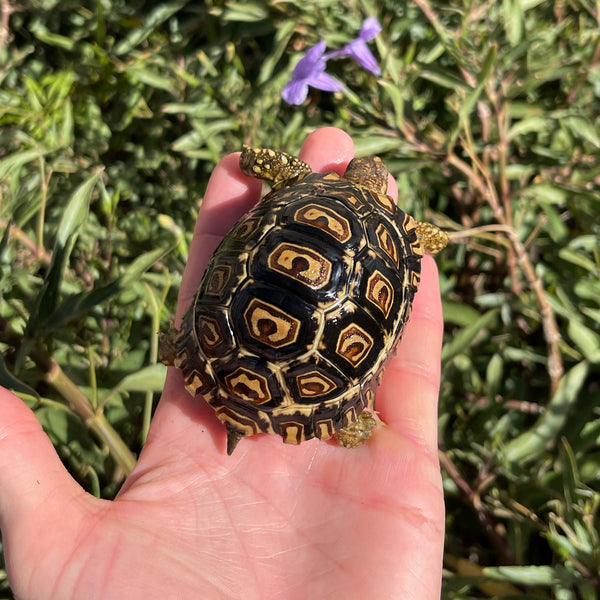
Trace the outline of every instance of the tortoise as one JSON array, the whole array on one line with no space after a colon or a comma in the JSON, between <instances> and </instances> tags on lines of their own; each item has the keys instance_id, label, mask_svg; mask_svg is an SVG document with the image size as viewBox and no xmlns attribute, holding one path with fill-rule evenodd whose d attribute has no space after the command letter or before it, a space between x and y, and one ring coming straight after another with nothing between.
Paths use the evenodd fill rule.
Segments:
<instances>
[{"instance_id":1,"label":"tortoise","mask_svg":"<svg viewBox=\"0 0 600 600\"><path fill-rule=\"evenodd\" d=\"M379 157L353 158L342 177L334 173L313 173L308 164L284 152L244 146L240 159L241 171L271 183L272 190L231 229L213 254L194 299L178 331L172 328L163 340L163 361L181 369L188 393L203 396L227 430L227 454L231 454L242 437L263 433L279 434L285 443L298 444L312 438L328 439L335 436L341 445L354 448L368 439L377 421L370 410L384 367L396 351L420 281L420 262L424 252L436 253L445 247L448 236L435 225L418 222L401 210L387 193L388 171Z\"/></svg>"}]
</instances>

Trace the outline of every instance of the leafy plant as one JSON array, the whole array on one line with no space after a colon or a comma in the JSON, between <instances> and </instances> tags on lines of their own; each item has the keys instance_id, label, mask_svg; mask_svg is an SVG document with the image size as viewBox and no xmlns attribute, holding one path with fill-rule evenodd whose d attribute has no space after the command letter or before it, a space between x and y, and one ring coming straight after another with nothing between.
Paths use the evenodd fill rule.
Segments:
<instances>
[{"instance_id":1,"label":"leafy plant","mask_svg":"<svg viewBox=\"0 0 600 600\"><path fill-rule=\"evenodd\" d=\"M34 409L70 471L93 494L112 498L143 444L165 371L157 361L157 333L169 324L197 210L209 175L220 157L248 142L297 151L306 134L319 125L336 125L354 136L358 154L379 153L399 182L400 202L415 216L428 218L451 232L452 246L439 258L446 325L439 424L447 509L444 598L596 598L600 582L597 530L600 482L598 365L600 361L600 26L596 5L587 1L371 1L320 2L122 2L27 1L14 5L1 1L6 23L0 30L0 382L14 390ZM328 62L327 71L346 87L334 93L312 89L301 106L288 106L280 96L304 52L323 39L331 49L349 45L368 16L376 16L383 30L369 45L379 59L379 79L347 57ZM0 568L0 588L9 593L4 571Z\"/></svg>"}]
</instances>

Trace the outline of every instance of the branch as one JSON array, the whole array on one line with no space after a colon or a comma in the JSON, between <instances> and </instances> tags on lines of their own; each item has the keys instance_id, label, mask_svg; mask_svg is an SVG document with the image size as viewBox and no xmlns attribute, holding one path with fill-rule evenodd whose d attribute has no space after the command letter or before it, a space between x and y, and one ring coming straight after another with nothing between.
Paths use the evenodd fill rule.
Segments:
<instances>
[{"instance_id":1,"label":"branch","mask_svg":"<svg viewBox=\"0 0 600 600\"><path fill-rule=\"evenodd\" d=\"M495 187L476 156L471 153L467 145L462 146L483 175L481 175L465 162L453 154L448 155L447 163L466 175L474 186L491 207L498 222L505 227L505 231L515 253L517 261L530 287L533 291L540 309L542 325L548 353L548 371L551 381L551 395L555 392L564 371L561 354L559 348L560 334L553 311L547 299L542 281L537 275L525 248L514 228L509 224L504 211L499 201Z\"/></svg>"}]
</instances>

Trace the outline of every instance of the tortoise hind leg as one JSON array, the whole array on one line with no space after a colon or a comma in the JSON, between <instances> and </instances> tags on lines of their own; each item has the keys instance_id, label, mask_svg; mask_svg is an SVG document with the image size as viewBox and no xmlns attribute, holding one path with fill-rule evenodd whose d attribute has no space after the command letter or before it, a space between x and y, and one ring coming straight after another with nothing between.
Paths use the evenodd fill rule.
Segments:
<instances>
[{"instance_id":1,"label":"tortoise hind leg","mask_svg":"<svg viewBox=\"0 0 600 600\"><path fill-rule=\"evenodd\" d=\"M370 437L374 428L381 424L381 421L376 420L372 411L364 409L355 422L339 430L335 435L339 444L347 448L355 448L366 442Z\"/></svg>"}]
</instances>

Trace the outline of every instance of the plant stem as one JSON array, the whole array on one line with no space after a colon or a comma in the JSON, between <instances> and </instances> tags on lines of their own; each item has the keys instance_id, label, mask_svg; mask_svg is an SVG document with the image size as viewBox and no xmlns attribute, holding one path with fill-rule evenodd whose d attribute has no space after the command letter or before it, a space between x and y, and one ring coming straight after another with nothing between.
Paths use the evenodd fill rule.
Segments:
<instances>
[{"instance_id":1,"label":"plant stem","mask_svg":"<svg viewBox=\"0 0 600 600\"><path fill-rule=\"evenodd\" d=\"M513 227L508 223L498 199L495 187L475 155L470 152L469 146L463 145L465 151L469 153L471 159L483 175L479 173L465 162L454 154L450 154L447 159L448 164L465 174L483 197L487 200L494 213L496 220L505 227L507 236L510 241L518 263L523 273L535 295L540 308L542 325L548 351L548 361L547 368L551 383L551 395L556 389L564 371L561 354L559 348L560 334L553 311L547 299L543 284L537 275L524 246Z\"/></svg>"},{"instance_id":2,"label":"plant stem","mask_svg":"<svg viewBox=\"0 0 600 600\"><path fill-rule=\"evenodd\" d=\"M83 394L79 388L64 372L57 362L38 347L34 347L28 355L42 372L46 381L53 386L98 438L101 442L105 443L118 466L128 475L133 469L136 462L136 458L116 431L106 419L101 409L94 411L88 398ZM22 342L21 336L12 330L6 320L0 318L0 341L17 348Z\"/></svg>"}]
</instances>

